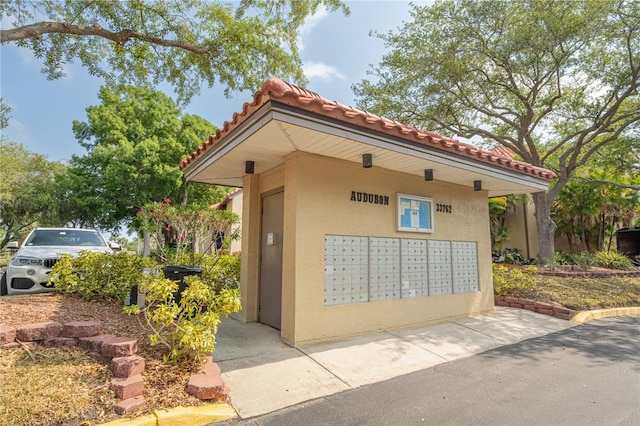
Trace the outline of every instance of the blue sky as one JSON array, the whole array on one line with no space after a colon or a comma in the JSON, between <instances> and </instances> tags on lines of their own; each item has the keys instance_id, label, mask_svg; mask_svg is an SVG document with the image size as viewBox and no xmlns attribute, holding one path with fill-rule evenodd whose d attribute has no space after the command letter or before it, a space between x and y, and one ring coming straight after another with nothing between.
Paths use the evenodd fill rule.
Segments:
<instances>
[{"instance_id":1,"label":"blue sky","mask_svg":"<svg viewBox=\"0 0 640 426\"><path fill-rule=\"evenodd\" d=\"M7 139L24 145L30 151L46 155L50 161L67 161L73 154L82 155L86 152L75 140L71 128L73 120L86 121L86 107L100 103L97 96L102 81L89 75L83 67L76 63L66 65L67 77L49 82L40 71L42 64L29 50L19 48L14 45L1 45L0 50L0 90L5 102L12 108L9 127L3 130L3 134ZM345 17L339 13L330 14L319 12L308 21L300 36L301 56L309 83L306 87L324 97L350 106L355 104L351 86L365 78L371 64L378 65L385 51L382 40L368 36L371 30L382 32L394 30L410 19L410 2L398 1L346 1L352 15ZM183 111L201 116L220 128L236 112L242 110L242 104L252 99L252 92L237 93L230 99L224 97L222 86L211 89L203 88L201 95L193 99ZM169 90L167 94L174 97Z\"/></svg>"}]
</instances>

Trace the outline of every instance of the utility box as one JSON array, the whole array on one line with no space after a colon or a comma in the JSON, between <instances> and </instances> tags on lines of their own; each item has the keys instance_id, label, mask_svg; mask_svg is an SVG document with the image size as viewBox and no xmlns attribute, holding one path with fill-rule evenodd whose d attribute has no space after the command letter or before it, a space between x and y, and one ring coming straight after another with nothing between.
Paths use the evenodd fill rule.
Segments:
<instances>
[{"instance_id":1,"label":"utility box","mask_svg":"<svg viewBox=\"0 0 640 426\"><path fill-rule=\"evenodd\" d=\"M616 239L618 252L630 258L636 265L640 265L640 227L634 227L632 228L623 228L616 231Z\"/></svg>"},{"instance_id":2,"label":"utility box","mask_svg":"<svg viewBox=\"0 0 640 426\"><path fill-rule=\"evenodd\" d=\"M145 308L145 294L139 292L139 287L137 284L131 287L130 293L126 295L124 303L125 306L137 305L141 308Z\"/></svg>"}]
</instances>

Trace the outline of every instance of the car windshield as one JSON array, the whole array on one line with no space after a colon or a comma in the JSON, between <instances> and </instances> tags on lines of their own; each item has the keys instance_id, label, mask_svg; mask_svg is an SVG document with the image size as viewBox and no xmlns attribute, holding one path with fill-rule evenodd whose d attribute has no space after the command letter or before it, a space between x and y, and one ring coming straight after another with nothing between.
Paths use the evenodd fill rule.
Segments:
<instances>
[{"instance_id":1,"label":"car windshield","mask_svg":"<svg viewBox=\"0 0 640 426\"><path fill-rule=\"evenodd\" d=\"M96 231L66 229L64 230L36 230L30 235L29 239L25 242L25 246L76 246L99 247L106 247L107 245Z\"/></svg>"}]
</instances>

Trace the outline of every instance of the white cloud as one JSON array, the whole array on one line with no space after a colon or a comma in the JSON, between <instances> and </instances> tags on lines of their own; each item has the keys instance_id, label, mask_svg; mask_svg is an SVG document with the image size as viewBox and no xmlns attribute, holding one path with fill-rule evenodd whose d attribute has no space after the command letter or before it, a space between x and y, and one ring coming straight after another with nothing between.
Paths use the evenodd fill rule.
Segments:
<instances>
[{"instance_id":1,"label":"white cloud","mask_svg":"<svg viewBox=\"0 0 640 426\"><path fill-rule=\"evenodd\" d=\"M8 126L7 128L3 129L3 135L7 137L10 140L14 141L19 142L26 146L35 142L35 140L30 135L27 127L24 123L19 120L11 117L11 111L9 114L10 116Z\"/></svg>"},{"instance_id":2,"label":"white cloud","mask_svg":"<svg viewBox=\"0 0 640 426\"><path fill-rule=\"evenodd\" d=\"M308 35L320 21L324 19L328 16L328 12L325 6L321 6L314 14L306 18L304 23L301 27L299 31L297 40L297 44L299 51L302 51L304 48L302 37Z\"/></svg>"},{"instance_id":3,"label":"white cloud","mask_svg":"<svg viewBox=\"0 0 640 426\"><path fill-rule=\"evenodd\" d=\"M35 57L32 50L24 47L10 46L5 46L8 48L12 48L17 49L18 54L22 62L25 67L30 68L37 69L39 73L41 70L43 60ZM73 64L65 63L61 65L63 76L58 80L65 81L69 81L73 80L74 74Z\"/></svg>"},{"instance_id":4,"label":"white cloud","mask_svg":"<svg viewBox=\"0 0 640 426\"><path fill-rule=\"evenodd\" d=\"M72 64L64 63L66 64L62 64L62 71L64 75L61 78L62 81L71 81L73 80L75 75L73 72L73 66Z\"/></svg>"},{"instance_id":5,"label":"white cloud","mask_svg":"<svg viewBox=\"0 0 640 426\"><path fill-rule=\"evenodd\" d=\"M37 66L36 58L31 50L25 47L20 47L12 45L8 45L7 48L16 49L20 58L21 58L23 64L28 67Z\"/></svg>"},{"instance_id":6,"label":"white cloud","mask_svg":"<svg viewBox=\"0 0 640 426\"><path fill-rule=\"evenodd\" d=\"M336 67L322 63L314 62L309 61L304 63L302 67L303 71L305 75L309 80L317 78L327 81L331 81L337 79L346 80L346 76L342 73Z\"/></svg>"},{"instance_id":7,"label":"white cloud","mask_svg":"<svg viewBox=\"0 0 640 426\"><path fill-rule=\"evenodd\" d=\"M11 15L3 15L0 19L0 27L6 30L6 29L13 28L14 24L16 21L15 17Z\"/></svg>"}]
</instances>

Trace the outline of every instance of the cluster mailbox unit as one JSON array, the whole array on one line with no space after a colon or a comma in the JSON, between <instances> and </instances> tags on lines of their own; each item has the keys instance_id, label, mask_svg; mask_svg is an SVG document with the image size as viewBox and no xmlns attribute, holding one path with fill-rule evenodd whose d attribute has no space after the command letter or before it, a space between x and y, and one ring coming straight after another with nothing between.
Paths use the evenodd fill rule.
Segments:
<instances>
[{"instance_id":1,"label":"cluster mailbox unit","mask_svg":"<svg viewBox=\"0 0 640 426\"><path fill-rule=\"evenodd\" d=\"M282 339L292 345L345 338L354 335L410 327L487 312L494 309L487 197L545 191L554 173L431 132L420 130L322 98L317 94L274 78L268 80L249 103L180 165L189 181L242 187L242 255L241 276L242 318L247 321L259 321L281 330Z\"/></svg>"}]
</instances>

